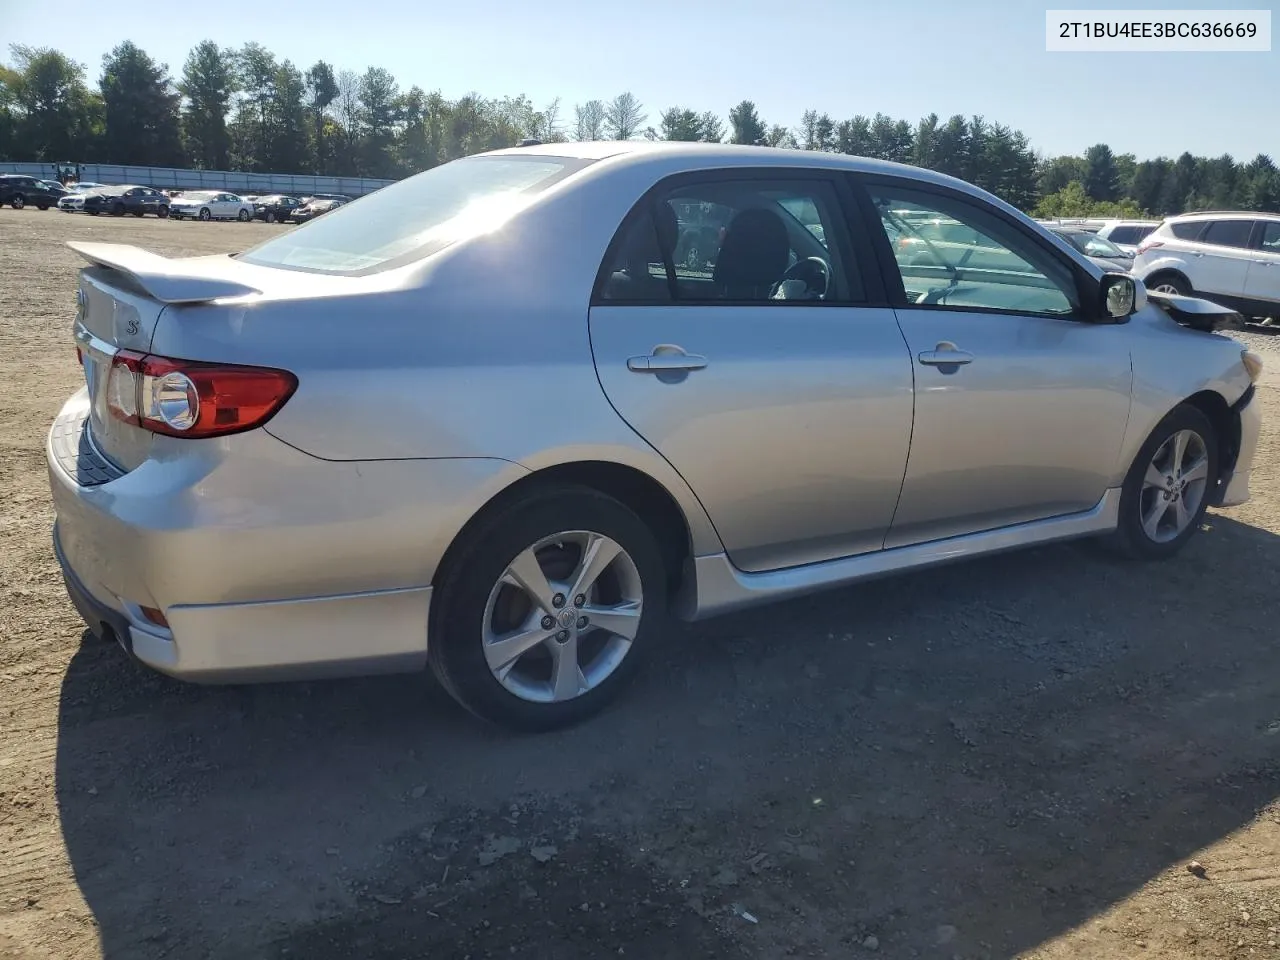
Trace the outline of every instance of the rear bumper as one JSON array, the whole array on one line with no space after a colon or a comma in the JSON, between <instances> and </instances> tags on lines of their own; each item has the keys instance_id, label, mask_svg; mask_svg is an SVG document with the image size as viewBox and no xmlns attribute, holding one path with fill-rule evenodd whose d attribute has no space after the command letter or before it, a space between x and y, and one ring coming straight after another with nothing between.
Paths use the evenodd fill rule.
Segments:
<instances>
[{"instance_id":1,"label":"rear bumper","mask_svg":"<svg viewBox=\"0 0 1280 960\"><path fill-rule=\"evenodd\" d=\"M1261 426L1261 413L1254 388L1250 388L1233 409L1239 419L1240 429L1239 448L1235 463L1229 477L1223 477L1223 491L1220 506L1230 507L1246 503L1250 498L1249 482Z\"/></svg>"},{"instance_id":2,"label":"rear bumper","mask_svg":"<svg viewBox=\"0 0 1280 960\"><path fill-rule=\"evenodd\" d=\"M272 680L418 669L425 665L431 584L439 558L475 507L471 499L511 463L491 460L436 460L345 463L316 460L258 430L219 440L158 443L152 457L128 473L96 469L89 440L75 446L84 429L84 392L69 401L50 433L46 454L56 518L54 541L70 597L94 633L110 633L140 661L173 677L204 682ZM161 610L170 628L158 627L142 615L142 606Z\"/></svg>"}]
</instances>

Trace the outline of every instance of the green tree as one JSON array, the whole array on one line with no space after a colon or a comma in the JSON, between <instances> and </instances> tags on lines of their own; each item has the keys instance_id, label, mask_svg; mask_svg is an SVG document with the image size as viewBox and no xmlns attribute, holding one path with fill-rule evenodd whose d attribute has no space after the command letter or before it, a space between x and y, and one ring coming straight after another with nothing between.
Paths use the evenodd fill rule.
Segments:
<instances>
[{"instance_id":1,"label":"green tree","mask_svg":"<svg viewBox=\"0 0 1280 960\"><path fill-rule=\"evenodd\" d=\"M14 44L10 48L15 67L7 73L6 93L12 118L16 156L24 160L57 162L95 159L101 131L102 103L100 98L90 93L85 83L85 68L56 50Z\"/></svg>"},{"instance_id":2,"label":"green tree","mask_svg":"<svg viewBox=\"0 0 1280 960\"><path fill-rule=\"evenodd\" d=\"M1083 158L1075 156L1059 156L1044 161L1041 165L1039 175L1039 191L1044 195L1057 193L1074 180L1083 184L1087 173L1087 164Z\"/></svg>"},{"instance_id":3,"label":"green tree","mask_svg":"<svg viewBox=\"0 0 1280 960\"><path fill-rule=\"evenodd\" d=\"M338 89L333 67L321 59L314 64L307 70L305 78L307 93L307 109L311 122L316 173L326 174L330 160L330 150L326 133L327 111L338 95Z\"/></svg>"},{"instance_id":4,"label":"green tree","mask_svg":"<svg viewBox=\"0 0 1280 960\"><path fill-rule=\"evenodd\" d=\"M1120 192L1120 175L1115 156L1108 145L1099 143L1092 146L1085 153L1086 172L1083 184L1086 192L1092 199L1100 201L1116 201Z\"/></svg>"},{"instance_id":5,"label":"green tree","mask_svg":"<svg viewBox=\"0 0 1280 960\"><path fill-rule=\"evenodd\" d=\"M244 97L237 106L232 128L233 155L244 170L268 171L270 155L272 148L276 92L275 87L279 66L273 54L260 44L251 41L235 54L237 85Z\"/></svg>"},{"instance_id":6,"label":"green tree","mask_svg":"<svg viewBox=\"0 0 1280 960\"><path fill-rule=\"evenodd\" d=\"M724 135L723 125L718 117L712 112L699 113L691 109L680 107L670 107L661 114L658 134L663 140L693 142L721 142Z\"/></svg>"},{"instance_id":7,"label":"green tree","mask_svg":"<svg viewBox=\"0 0 1280 960\"><path fill-rule=\"evenodd\" d=\"M744 100L729 111L730 143L746 145L759 145L767 143L769 132L758 114L755 104L749 100Z\"/></svg>"},{"instance_id":8,"label":"green tree","mask_svg":"<svg viewBox=\"0 0 1280 960\"><path fill-rule=\"evenodd\" d=\"M921 119L917 125L913 139L913 153L911 162L921 167L932 168L936 161L936 142L939 123L939 119L936 113L932 113Z\"/></svg>"},{"instance_id":9,"label":"green tree","mask_svg":"<svg viewBox=\"0 0 1280 960\"><path fill-rule=\"evenodd\" d=\"M309 131L310 124L305 103L307 90L303 74L291 61L285 60L277 69L272 88L271 119L267 149L266 164L273 172L302 173L315 168L312 162Z\"/></svg>"},{"instance_id":10,"label":"green tree","mask_svg":"<svg viewBox=\"0 0 1280 960\"><path fill-rule=\"evenodd\" d=\"M124 41L104 57L100 88L104 106L104 155L113 162L135 165L169 167L181 165L184 160L181 142L179 109L180 95L174 90L165 65L155 63L150 56L130 41Z\"/></svg>"},{"instance_id":11,"label":"green tree","mask_svg":"<svg viewBox=\"0 0 1280 960\"><path fill-rule=\"evenodd\" d=\"M182 130L186 156L198 169L227 169L230 165L231 142L227 122L236 83L233 57L230 51L223 51L213 41L205 40L192 49L186 61L178 88L185 101L182 113Z\"/></svg>"},{"instance_id":12,"label":"green tree","mask_svg":"<svg viewBox=\"0 0 1280 960\"><path fill-rule=\"evenodd\" d=\"M391 73L383 68L370 67L360 81L359 94L362 111L363 157L362 170L367 177L392 178L396 172L393 150L395 139L395 128L400 119L399 108L400 95L398 85Z\"/></svg>"},{"instance_id":13,"label":"green tree","mask_svg":"<svg viewBox=\"0 0 1280 960\"><path fill-rule=\"evenodd\" d=\"M835 145L835 123L829 115L811 109L804 112L801 119L800 134L799 139L802 149L813 151L831 151Z\"/></svg>"}]
</instances>

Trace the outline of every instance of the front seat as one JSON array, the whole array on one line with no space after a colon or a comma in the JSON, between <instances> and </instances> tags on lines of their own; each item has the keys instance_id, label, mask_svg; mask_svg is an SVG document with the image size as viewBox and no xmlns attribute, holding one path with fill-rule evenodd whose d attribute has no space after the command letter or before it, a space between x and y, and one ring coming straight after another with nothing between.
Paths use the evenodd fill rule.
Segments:
<instances>
[{"instance_id":1,"label":"front seat","mask_svg":"<svg viewBox=\"0 0 1280 960\"><path fill-rule=\"evenodd\" d=\"M774 285L782 278L788 266L790 242L785 224L779 215L765 208L748 208L737 214L728 226L714 267L713 280L722 298L733 300L763 300L768 298Z\"/></svg>"}]
</instances>

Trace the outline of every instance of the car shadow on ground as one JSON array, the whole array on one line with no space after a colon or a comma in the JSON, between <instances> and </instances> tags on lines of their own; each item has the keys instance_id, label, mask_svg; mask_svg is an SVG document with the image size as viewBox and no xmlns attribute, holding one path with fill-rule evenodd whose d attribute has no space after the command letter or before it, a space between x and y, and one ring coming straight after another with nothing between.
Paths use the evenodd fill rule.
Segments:
<instances>
[{"instance_id":1,"label":"car shadow on ground","mask_svg":"<svg viewBox=\"0 0 1280 960\"><path fill-rule=\"evenodd\" d=\"M1273 735L1280 731L1274 590L1280 539L1223 516L1210 516L1207 529L1175 562L1136 566L1098 557L1087 545L1054 546L874 583L693 626L674 626L623 701L583 727L543 737L513 737L478 726L419 676L240 688L195 688L149 674L104 645L87 645L73 658L62 691L56 786L68 854L107 957L536 957L859 956L1012 956L1082 923L1172 866L1188 884L1202 882L1179 868L1188 856L1252 820L1280 791Z\"/></svg>"}]
</instances>

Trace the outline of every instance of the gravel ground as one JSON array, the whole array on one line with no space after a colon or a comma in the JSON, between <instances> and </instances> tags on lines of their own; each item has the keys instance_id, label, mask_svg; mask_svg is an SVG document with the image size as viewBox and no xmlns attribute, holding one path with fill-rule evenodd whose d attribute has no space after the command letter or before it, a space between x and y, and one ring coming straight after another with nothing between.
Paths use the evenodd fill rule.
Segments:
<instances>
[{"instance_id":1,"label":"gravel ground","mask_svg":"<svg viewBox=\"0 0 1280 960\"><path fill-rule=\"evenodd\" d=\"M1270 373L1259 394L1267 418L1250 505L1210 515L1206 529L1176 562L1148 567L1103 560L1080 544L1045 548L860 587L672 631L624 702L581 729L530 739L481 730L421 676L238 688L186 687L129 664L115 648L86 642L51 555L43 439L49 420L79 380L69 329L77 261L63 241L108 238L171 254L234 251L283 227L181 223L4 210L0 212L0 525L6 541L0 567L0 958L295 958L636 957L1207 958L1280 956L1280 666L1273 587L1280 564L1276 379ZM1254 332L1241 336L1280 363L1280 340Z\"/></svg>"}]
</instances>

